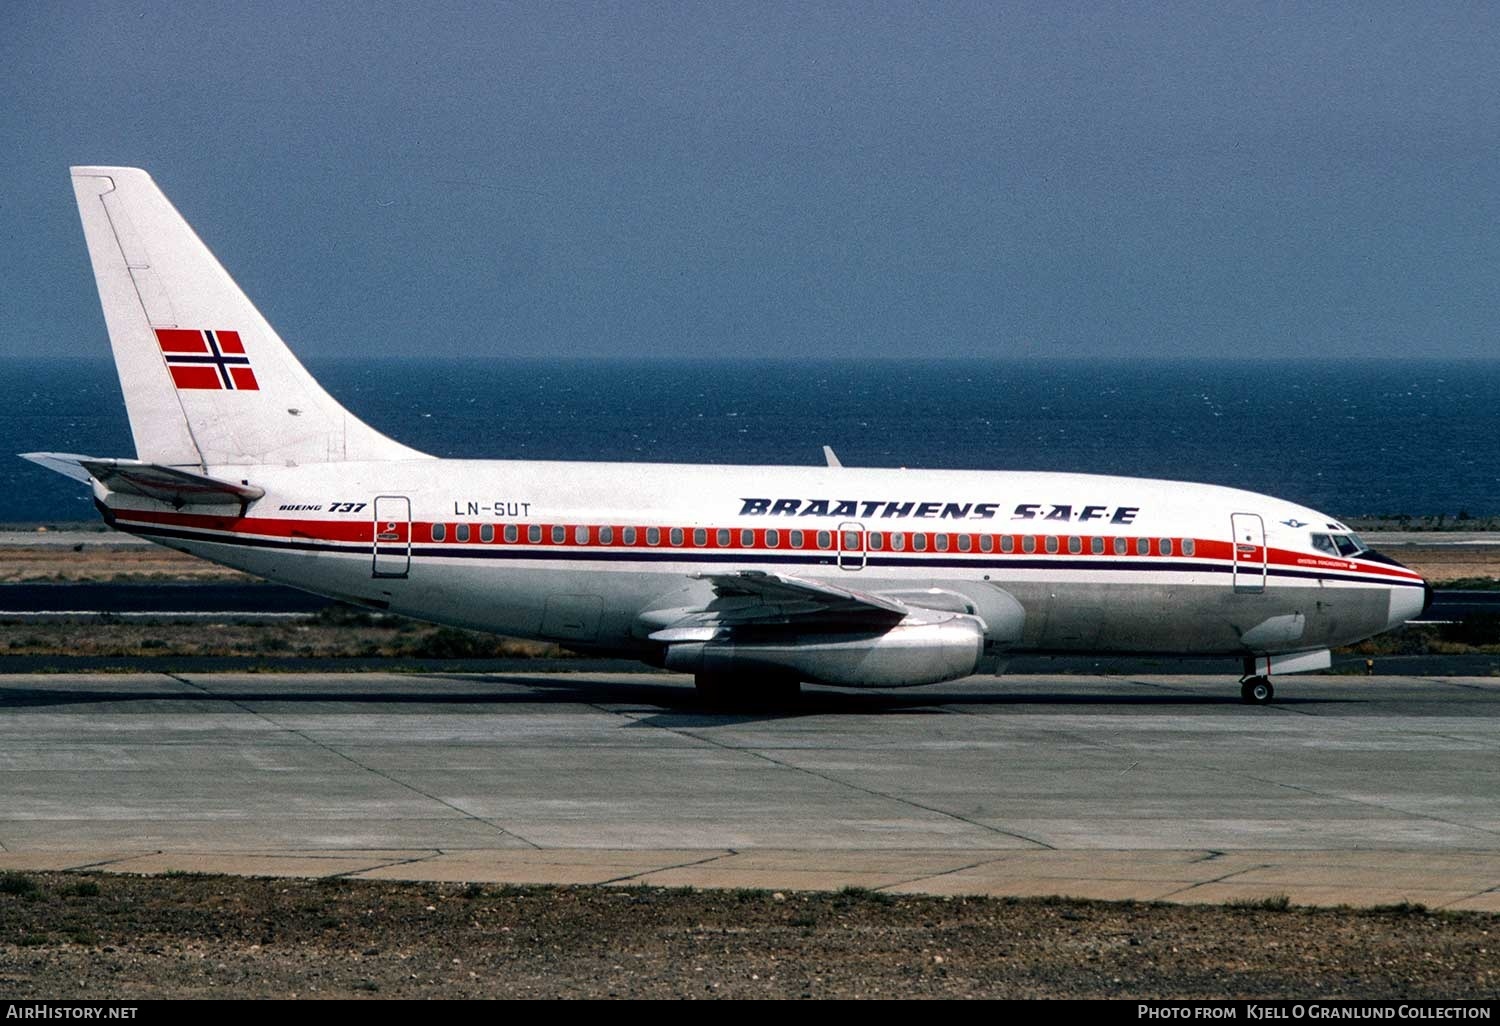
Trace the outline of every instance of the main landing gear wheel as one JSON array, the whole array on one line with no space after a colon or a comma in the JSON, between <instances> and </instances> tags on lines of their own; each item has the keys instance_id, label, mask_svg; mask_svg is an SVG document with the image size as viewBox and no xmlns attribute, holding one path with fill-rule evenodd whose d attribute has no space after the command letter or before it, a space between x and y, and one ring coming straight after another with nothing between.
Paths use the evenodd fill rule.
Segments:
<instances>
[{"instance_id":1,"label":"main landing gear wheel","mask_svg":"<svg viewBox=\"0 0 1500 1026\"><path fill-rule=\"evenodd\" d=\"M1251 704L1268 704L1274 698L1274 689L1269 679L1262 676L1255 676L1244 680L1241 685L1241 691L1242 701Z\"/></svg>"}]
</instances>

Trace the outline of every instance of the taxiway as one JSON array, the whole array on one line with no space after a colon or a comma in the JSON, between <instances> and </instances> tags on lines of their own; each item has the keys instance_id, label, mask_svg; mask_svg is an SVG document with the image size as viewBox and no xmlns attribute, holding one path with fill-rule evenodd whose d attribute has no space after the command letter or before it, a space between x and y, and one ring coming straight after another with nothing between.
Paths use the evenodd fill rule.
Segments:
<instances>
[{"instance_id":1,"label":"taxiway","mask_svg":"<svg viewBox=\"0 0 1500 1026\"><path fill-rule=\"evenodd\" d=\"M1000 677L884 693L809 688L796 709L722 713L700 708L685 677L650 674L146 674L8 675L0 679L0 869L96 867L127 872L191 871L489 881L833 889L854 886L934 893L1039 894L1183 901L1257 900L1286 894L1294 903L1368 905L1395 903L1500 911L1500 678L1284 677L1272 707L1241 706L1233 681L1223 677Z\"/></svg>"}]
</instances>

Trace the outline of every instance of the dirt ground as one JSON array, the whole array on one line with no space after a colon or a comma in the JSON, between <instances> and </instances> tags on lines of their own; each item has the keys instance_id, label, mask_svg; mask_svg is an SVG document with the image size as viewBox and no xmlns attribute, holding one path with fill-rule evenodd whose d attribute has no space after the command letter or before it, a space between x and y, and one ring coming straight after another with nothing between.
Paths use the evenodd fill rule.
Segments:
<instances>
[{"instance_id":1,"label":"dirt ground","mask_svg":"<svg viewBox=\"0 0 1500 1026\"><path fill-rule=\"evenodd\" d=\"M1458 582L1490 581L1488 587L1500 587L1500 545L1409 546L1392 546L1386 553L1419 573L1435 587L1446 587Z\"/></svg>"},{"instance_id":2,"label":"dirt ground","mask_svg":"<svg viewBox=\"0 0 1500 1026\"><path fill-rule=\"evenodd\" d=\"M906 897L864 891L832 893L667 890L640 888L489 888L341 880L316 881L199 876L13 874L0 878L0 993L9 998L327 997L946 998L1495 998L1500 992L1500 915L1434 913L1413 906L1361 911L1025 900Z\"/></svg>"},{"instance_id":3,"label":"dirt ground","mask_svg":"<svg viewBox=\"0 0 1500 1026\"><path fill-rule=\"evenodd\" d=\"M0 540L0 583L108 581L168 582L197 581L254 580L249 575L159 546L83 544L79 546L19 543L9 540Z\"/></svg>"},{"instance_id":4,"label":"dirt ground","mask_svg":"<svg viewBox=\"0 0 1500 1026\"><path fill-rule=\"evenodd\" d=\"M120 622L0 622L0 658L55 656L132 660L169 656L174 658L235 657L262 659L269 665L279 661L303 659L463 659L562 658L568 654L559 645L434 626L396 616L369 614L335 607L321 614L295 620L260 623L173 622L159 619L136 619Z\"/></svg>"}]
</instances>

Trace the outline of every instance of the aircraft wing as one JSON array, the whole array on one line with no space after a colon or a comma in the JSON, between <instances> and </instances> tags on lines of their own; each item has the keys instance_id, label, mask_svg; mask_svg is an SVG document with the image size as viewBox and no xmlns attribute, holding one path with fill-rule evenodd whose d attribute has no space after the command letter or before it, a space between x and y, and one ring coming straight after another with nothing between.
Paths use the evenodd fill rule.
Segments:
<instances>
[{"instance_id":1,"label":"aircraft wing","mask_svg":"<svg viewBox=\"0 0 1500 1026\"><path fill-rule=\"evenodd\" d=\"M62 453L26 453L21 457L83 483L96 480L113 492L137 495L168 503L179 509L189 505L215 505L238 504L242 507L264 495L264 490L256 486L214 478L179 468L128 459L105 459Z\"/></svg>"},{"instance_id":2,"label":"aircraft wing","mask_svg":"<svg viewBox=\"0 0 1500 1026\"><path fill-rule=\"evenodd\" d=\"M652 640L667 642L707 640L728 629L769 628L816 623L826 628L853 630L884 630L903 620L912 610L900 601L782 574L748 571L692 575L711 584L716 599L701 608L657 612L654 618L667 620L662 627L649 635Z\"/></svg>"},{"instance_id":3,"label":"aircraft wing","mask_svg":"<svg viewBox=\"0 0 1500 1026\"><path fill-rule=\"evenodd\" d=\"M845 611L863 609L905 615L908 611L906 605L893 600L787 575L756 571L740 571L726 574L696 574L695 578L709 580L719 598L753 596L769 603L784 602L814 602L829 610Z\"/></svg>"}]
</instances>

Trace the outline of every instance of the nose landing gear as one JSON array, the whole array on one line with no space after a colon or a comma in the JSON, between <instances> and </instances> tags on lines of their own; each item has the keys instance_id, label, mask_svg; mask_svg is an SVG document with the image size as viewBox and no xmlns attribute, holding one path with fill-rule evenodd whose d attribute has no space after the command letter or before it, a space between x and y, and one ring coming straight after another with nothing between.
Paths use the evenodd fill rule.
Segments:
<instances>
[{"instance_id":1,"label":"nose landing gear","mask_svg":"<svg viewBox=\"0 0 1500 1026\"><path fill-rule=\"evenodd\" d=\"M1251 676L1241 680L1241 695L1242 701L1248 704L1258 704L1262 705L1270 703L1274 696L1274 688L1268 677L1262 676Z\"/></svg>"}]
</instances>

